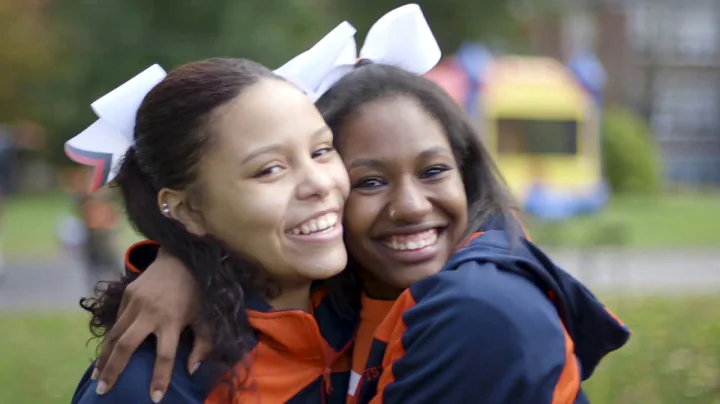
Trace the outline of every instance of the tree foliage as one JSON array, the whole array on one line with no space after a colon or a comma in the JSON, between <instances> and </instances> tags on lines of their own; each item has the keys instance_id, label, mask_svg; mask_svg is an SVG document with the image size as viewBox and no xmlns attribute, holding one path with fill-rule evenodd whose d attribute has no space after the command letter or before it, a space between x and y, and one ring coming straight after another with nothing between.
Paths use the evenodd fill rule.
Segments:
<instances>
[{"instance_id":1,"label":"tree foliage","mask_svg":"<svg viewBox=\"0 0 720 404\"><path fill-rule=\"evenodd\" d=\"M394 0L361 1L357 0L151 0L5 0L0 3L0 35L9 39L0 50L0 64L3 74L0 78L0 122L18 119L31 119L42 123L48 130L47 155L60 164L66 161L62 153L62 143L96 119L89 107L90 103L152 63L159 63L167 70L189 61L210 57L246 57L274 67L308 47L342 20L348 20L358 28L361 41L372 22L384 13L407 2ZM514 28L505 0L429 0L419 1L445 53L450 54L463 40L480 39L488 41L512 36Z\"/></svg>"}]
</instances>

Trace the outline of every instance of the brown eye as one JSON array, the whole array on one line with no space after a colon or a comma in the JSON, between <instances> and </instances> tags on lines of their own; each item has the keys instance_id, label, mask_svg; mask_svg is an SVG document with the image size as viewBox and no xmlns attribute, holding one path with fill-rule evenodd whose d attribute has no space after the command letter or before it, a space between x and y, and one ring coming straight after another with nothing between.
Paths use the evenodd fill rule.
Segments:
<instances>
[{"instance_id":1,"label":"brown eye","mask_svg":"<svg viewBox=\"0 0 720 404\"><path fill-rule=\"evenodd\" d=\"M374 177L366 177L368 178L363 178L359 180L353 184L353 188L370 190L379 188L386 184L386 182L380 178Z\"/></svg>"},{"instance_id":2,"label":"brown eye","mask_svg":"<svg viewBox=\"0 0 720 404\"><path fill-rule=\"evenodd\" d=\"M280 172L283 168L282 166L276 164L268 167L264 169L255 175L254 178L257 178L269 176Z\"/></svg>"},{"instance_id":3,"label":"brown eye","mask_svg":"<svg viewBox=\"0 0 720 404\"><path fill-rule=\"evenodd\" d=\"M421 179L431 178L435 177L449 170L450 170L450 168L445 166L433 166L423 171L423 172L420 177Z\"/></svg>"},{"instance_id":4,"label":"brown eye","mask_svg":"<svg viewBox=\"0 0 720 404\"><path fill-rule=\"evenodd\" d=\"M325 147L313 152L312 157L312 158L316 158L321 157L330 153L334 151L334 148L332 147Z\"/></svg>"}]
</instances>

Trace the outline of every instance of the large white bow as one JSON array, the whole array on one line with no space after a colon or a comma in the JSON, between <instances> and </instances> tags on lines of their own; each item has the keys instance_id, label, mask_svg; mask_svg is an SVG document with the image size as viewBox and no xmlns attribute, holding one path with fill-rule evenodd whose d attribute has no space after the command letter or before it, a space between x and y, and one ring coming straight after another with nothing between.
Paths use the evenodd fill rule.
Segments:
<instances>
[{"instance_id":1,"label":"large white bow","mask_svg":"<svg viewBox=\"0 0 720 404\"><path fill-rule=\"evenodd\" d=\"M358 57L354 36L356 32L355 27L344 21L310 49L294 58L275 71L304 90L314 102L331 86L352 70L358 59L367 59L377 63L389 64L416 74L424 74L437 64L441 56L441 52L418 4L409 4L391 11L379 19L370 29ZM95 171L91 191L95 190L116 178L123 157L133 142L134 129L137 110L145 97L167 74L163 68L155 64L93 103L91 107L99 119L81 133L66 142L65 151L69 158L78 163L94 167Z\"/></svg>"},{"instance_id":2,"label":"large white bow","mask_svg":"<svg viewBox=\"0 0 720 404\"><path fill-rule=\"evenodd\" d=\"M65 143L65 153L71 160L94 168L91 193L114 179L119 171L123 157L133 143L135 121L137 112L144 98L168 74L158 64L154 64L122 85L92 103L91 107L99 119L83 131ZM335 60L357 30L348 23L344 21L330 33L314 48L304 54L298 55L297 60L309 59L312 63L319 64L327 60L325 70L331 69ZM288 77L312 77L311 72L292 70L301 65L289 66L283 70ZM324 58L317 58L318 52L328 52ZM325 76L316 78L321 79Z\"/></svg>"},{"instance_id":3,"label":"large white bow","mask_svg":"<svg viewBox=\"0 0 720 404\"><path fill-rule=\"evenodd\" d=\"M114 179L119 169L124 155L133 142L136 114L144 98L166 75L165 70L156 63L93 103L91 107L99 119L79 134L69 140L65 144L65 152L70 159L81 164L91 166L95 169L91 190L95 190Z\"/></svg>"},{"instance_id":4,"label":"large white bow","mask_svg":"<svg viewBox=\"0 0 720 404\"><path fill-rule=\"evenodd\" d=\"M418 4L407 4L389 12L382 17L370 28L364 44L358 56L354 35L355 31L350 24L344 23L337 27L311 48L291 60L274 72L299 86L314 102L334 84L353 69L358 60L367 59L373 62L392 65L418 75L426 73L438 63L441 57L441 51L427 22Z\"/></svg>"}]
</instances>

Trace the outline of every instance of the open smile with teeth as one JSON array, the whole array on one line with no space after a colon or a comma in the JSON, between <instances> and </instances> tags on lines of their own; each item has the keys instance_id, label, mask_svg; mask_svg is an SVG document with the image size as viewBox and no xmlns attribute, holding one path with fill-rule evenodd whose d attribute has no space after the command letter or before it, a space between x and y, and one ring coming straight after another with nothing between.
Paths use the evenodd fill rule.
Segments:
<instances>
[{"instance_id":1,"label":"open smile with teeth","mask_svg":"<svg viewBox=\"0 0 720 404\"><path fill-rule=\"evenodd\" d=\"M309 220L290 230L287 233L294 235L307 235L319 233L327 231L335 227L338 222L338 213L331 212L319 217Z\"/></svg>"},{"instance_id":2,"label":"open smile with teeth","mask_svg":"<svg viewBox=\"0 0 720 404\"><path fill-rule=\"evenodd\" d=\"M381 240L382 244L394 250L400 251L413 250L419 250L426 247L434 245L438 239L438 229L435 228L412 234L396 235L385 238Z\"/></svg>"}]
</instances>

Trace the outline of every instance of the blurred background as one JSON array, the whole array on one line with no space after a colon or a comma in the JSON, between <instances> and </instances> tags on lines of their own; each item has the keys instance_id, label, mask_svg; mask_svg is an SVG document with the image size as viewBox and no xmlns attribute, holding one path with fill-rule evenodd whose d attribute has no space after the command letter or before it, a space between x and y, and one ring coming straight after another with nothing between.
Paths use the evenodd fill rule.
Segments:
<instances>
[{"instance_id":1,"label":"blurred background","mask_svg":"<svg viewBox=\"0 0 720 404\"><path fill-rule=\"evenodd\" d=\"M585 387L593 403L720 403L720 87L720 0L440 0L420 2L446 57L428 76L446 89L467 110L492 152L522 208L532 236L551 256L595 290L632 329L634 335L626 348L608 357ZM348 19L359 29L360 41L376 18L405 2L386 0L0 0L0 391L0 403L67 403L98 342L89 340L87 318L77 304L97 280L119 276L124 248L139 238L129 227L110 189L88 196L88 172L65 157L62 144L96 119L88 105L156 61L168 70L185 62L214 56L245 57L275 67L310 46L340 21Z\"/></svg>"}]
</instances>

